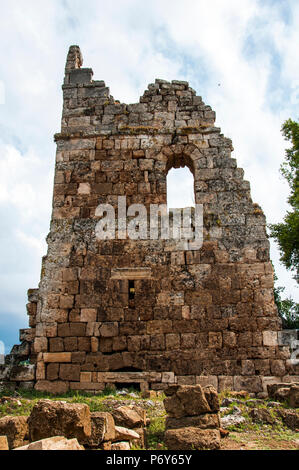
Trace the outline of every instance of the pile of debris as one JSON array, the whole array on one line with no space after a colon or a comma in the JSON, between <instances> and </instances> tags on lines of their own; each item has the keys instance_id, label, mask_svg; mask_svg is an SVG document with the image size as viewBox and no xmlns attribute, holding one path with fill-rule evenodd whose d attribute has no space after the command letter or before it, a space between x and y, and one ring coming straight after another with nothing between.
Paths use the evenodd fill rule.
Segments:
<instances>
[{"instance_id":1,"label":"pile of debris","mask_svg":"<svg viewBox=\"0 0 299 470\"><path fill-rule=\"evenodd\" d=\"M41 400L33 407L30 417L22 416L6 416L0 420L0 450L80 450L91 449L114 450L130 450L134 444L137 448L144 448L146 443L145 433L146 419L146 411L138 406L122 406L110 412L91 412L87 404L70 403L63 401Z\"/></svg>"}]
</instances>

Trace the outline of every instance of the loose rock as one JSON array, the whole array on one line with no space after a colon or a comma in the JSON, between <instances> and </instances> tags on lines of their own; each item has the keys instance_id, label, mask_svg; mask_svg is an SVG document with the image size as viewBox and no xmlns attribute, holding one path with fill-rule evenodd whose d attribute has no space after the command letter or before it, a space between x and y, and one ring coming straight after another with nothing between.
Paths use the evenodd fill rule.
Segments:
<instances>
[{"instance_id":1,"label":"loose rock","mask_svg":"<svg viewBox=\"0 0 299 470\"><path fill-rule=\"evenodd\" d=\"M33 408L28 420L29 430L29 436L31 441L36 441L50 437L63 435L67 438L76 438L81 445L88 441L91 435L91 416L89 408L86 404L81 404L69 403L62 401L40 400Z\"/></svg>"},{"instance_id":2,"label":"loose rock","mask_svg":"<svg viewBox=\"0 0 299 470\"><path fill-rule=\"evenodd\" d=\"M24 416L7 416L0 419L0 435L3 435L7 437L8 444L10 449L21 446L28 437L28 424L27 422L28 418Z\"/></svg>"},{"instance_id":3,"label":"loose rock","mask_svg":"<svg viewBox=\"0 0 299 470\"><path fill-rule=\"evenodd\" d=\"M43 451L47 451L52 450L56 451L61 450L68 450L72 451L77 450L84 450L84 448L78 443L77 439L71 439L69 440L62 436L53 437L34 442L29 444L25 446L14 449L15 450L27 450L34 451L32 450Z\"/></svg>"}]
</instances>

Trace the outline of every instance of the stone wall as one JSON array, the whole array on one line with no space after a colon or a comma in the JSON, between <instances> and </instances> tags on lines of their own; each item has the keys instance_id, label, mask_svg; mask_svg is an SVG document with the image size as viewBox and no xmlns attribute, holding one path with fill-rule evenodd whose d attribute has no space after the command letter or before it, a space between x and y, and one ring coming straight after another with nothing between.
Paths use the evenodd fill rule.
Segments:
<instances>
[{"instance_id":1,"label":"stone wall","mask_svg":"<svg viewBox=\"0 0 299 470\"><path fill-rule=\"evenodd\" d=\"M92 80L92 69L82 68L82 56L78 46L72 46L68 54L63 91L63 109L61 133L55 135L57 147L52 215L47 254L43 259L40 285L28 306L31 330L25 330L30 339L30 360L36 365L35 388L39 390L59 391L74 390L102 390L107 383L140 383L142 388L165 389L169 383L214 385L219 391L225 388L246 389L254 393L266 392L266 383L285 380L290 382L299 371L290 361L289 346L277 344L281 326L273 296L273 269L270 259L265 217L259 205L252 202L249 183L243 179L243 171L231 155L233 149L231 140L224 137L219 128L214 126L215 114L186 82L157 80L149 86L137 104L126 105L114 100L104 82ZM200 250L180 249L170 240L137 240L121 239L98 241L94 232L98 221L96 210L100 203L109 203L117 210L119 196L126 196L127 204L143 204L147 209L152 204L166 204L166 179L169 169L188 166L194 177L195 203L203 205L204 241ZM134 299L129 299L129 281L134 281Z\"/></svg>"}]
</instances>

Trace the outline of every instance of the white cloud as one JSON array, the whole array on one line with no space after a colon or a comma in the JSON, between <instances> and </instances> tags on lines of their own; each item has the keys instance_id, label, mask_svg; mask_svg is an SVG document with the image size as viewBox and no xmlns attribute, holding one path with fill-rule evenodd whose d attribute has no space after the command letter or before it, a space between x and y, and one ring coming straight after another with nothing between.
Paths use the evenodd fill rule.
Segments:
<instances>
[{"instance_id":1,"label":"white cloud","mask_svg":"<svg viewBox=\"0 0 299 470\"><path fill-rule=\"evenodd\" d=\"M45 215L45 206L46 208L46 214L49 215L51 196L45 189L49 187L53 177L52 174L54 169L50 167L49 162L45 162L31 149L23 155L15 148L11 145L2 144L0 140L0 205L12 206L18 210L19 216L27 221L30 219L38 220Z\"/></svg>"},{"instance_id":2,"label":"white cloud","mask_svg":"<svg viewBox=\"0 0 299 470\"><path fill-rule=\"evenodd\" d=\"M114 97L123 102L136 102L148 84L156 78L189 80L191 85L217 113L217 123L225 135L232 138L238 165L245 169L245 178L251 182L253 200L262 206L269 222L281 221L287 207L288 187L278 172L286 144L280 132L281 123L289 117L298 118L299 70L298 40L299 4L290 0L283 2L283 8L289 9L289 23L284 19L281 2L253 0L196 0L152 0L146 3L135 0L117 0L109 3L96 0L43 0L42 4L37 0L14 0L13 4L2 1L0 23L0 86L5 89L5 103L0 106L0 205L2 230L0 250L2 310L24 315L21 307L26 290L38 282L40 267L40 256L49 225L51 205L55 147L52 141L53 133L59 131L62 105L61 85L67 50L70 44L80 44L84 58L84 65L94 69L96 79L104 79ZM287 292L299 298L290 275L279 265L277 250L273 249L272 253L281 284L287 285Z\"/></svg>"}]
</instances>

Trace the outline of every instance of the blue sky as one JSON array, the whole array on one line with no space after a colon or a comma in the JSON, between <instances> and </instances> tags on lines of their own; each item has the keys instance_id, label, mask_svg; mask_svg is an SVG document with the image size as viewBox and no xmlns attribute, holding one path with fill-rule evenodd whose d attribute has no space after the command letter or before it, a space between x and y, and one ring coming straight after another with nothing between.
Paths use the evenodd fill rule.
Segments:
<instances>
[{"instance_id":1,"label":"blue sky","mask_svg":"<svg viewBox=\"0 0 299 470\"><path fill-rule=\"evenodd\" d=\"M116 0L109 2L98 0L12 0L1 4L0 31L0 259L0 340L4 341L7 350L18 341L18 329L27 327L26 306L26 290L38 285L42 257L46 252L45 238L48 232L50 219L55 149L53 134L59 131L62 106L61 88L67 51L70 44L79 44L83 53L85 66L93 68L97 80L104 79L114 97L123 102L134 103L155 78L188 80L190 84L217 113L217 124L226 136L232 138L235 150L233 155L245 172L245 178L250 180L253 200L261 205L269 222L280 222L287 209L288 187L278 172L286 144L280 131L283 121L288 118L298 119L299 85L298 73L299 2L291 0L225 0L150 0ZM291 276L280 264L277 248L273 242L271 254L279 279L279 284L286 287L286 293L299 300L298 290ZM181 177L181 187L187 182Z\"/></svg>"}]
</instances>

